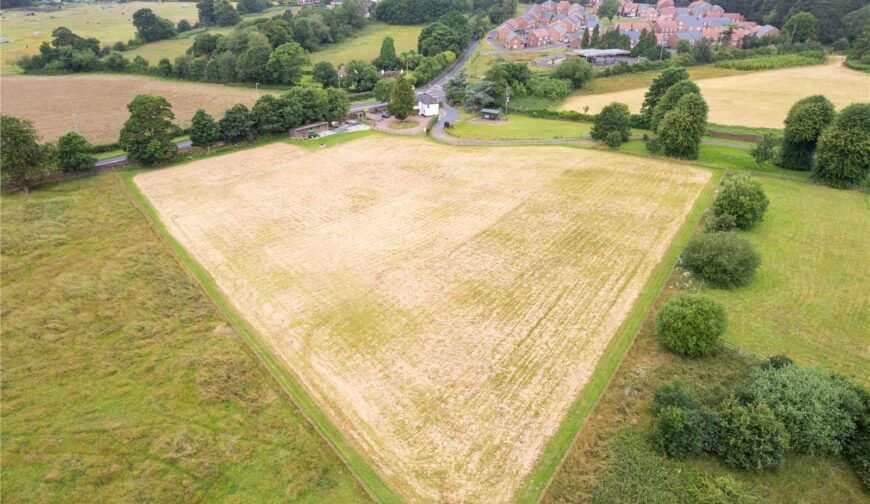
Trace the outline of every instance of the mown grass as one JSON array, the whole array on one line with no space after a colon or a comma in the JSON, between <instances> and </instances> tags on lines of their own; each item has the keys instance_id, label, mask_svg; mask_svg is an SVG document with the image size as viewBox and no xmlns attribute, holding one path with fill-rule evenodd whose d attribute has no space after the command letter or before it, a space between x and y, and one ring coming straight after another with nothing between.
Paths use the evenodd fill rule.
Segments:
<instances>
[{"instance_id":1,"label":"mown grass","mask_svg":"<svg viewBox=\"0 0 870 504\"><path fill-rule=\"evenodd\" d=\"M762 258L762 263L753 282L748 286L731 291L709 289L708 293L723 304L732 315L726 340L763 355L785 353L801 364L820 364L827 368L853 377L866 385L870 384L870 233L870 194L854 191L843 191L810 184L798 184L781 179L759 178L770 201L769 209L763 221L750 231L741 233L756 246Z\"/></svg>"},{"instance_id":2,"label":"mown grass","mask_svg":"<svg viewBox=\"0 0 870 504\"><path fill-rule=\"evenodd\" d=\"M188 275L131 200L122 182L112 172L39 188L31 195L2 196L2 340L2 482L4 499L13 502L360 502L368 499L344 465L308 423Z\"/></svg>"},{"instance_id":3,"label":"mown grass","mask_svg":"<svg viewBox=\"0 0 870 504\"><path fill-rule=\"evenodd\" d=\"M710 482L722 482L729 477L746 495L755 496L761 502L866 502L867 495L854 471L840 458L789 455L782 468L754 473L727 468L715 459L704 457L682 461L667 459L658 454L645 439L652 425L651 400L654 392L662 383L679 379L704 401L714 401L743 380L747 372L760 362L761 355L730 345L707 358L683 359L664 349L655 337L653 321L657 310L670 298L682 292L696 292L702 287L676 267L671 272L665 287L646 316L637 337L595 409L591 414L545 494L543 502L549 504L592 502L698 502L697 490ZM746 325L743 309L727 306L730 323L740 325L746 338L762 341L764 322L750 310ZM798 199L805 190L822 189L803 182L760 178L771 196L770 222L776 221L773 206L782 200L768 187L770 183L780 185L785 193L793 192ZM768 319L777 318L778 310L770 311L771 305L787 309L793 307L794 299L775 290L767 290L765 300ZM834 336L828 333L828 351L857 353L850 336ZM830 307L837 314L851 320L853 334L868 334L852 311L855 306ZM761 252L765 262L788 261L794 247L783 246ZM807 254L820 256L840 244L833 239L826 243L807 244ZM770 352L792 354L798 346L787 340L764 348ZM841 196L852 197L857 194L826 189L825 201L836 206ZM832 360L821 352L808 361L829 364ZM809 228L815 225L793 217L795 225ZM782 204L778 212L787 217L794 210ZM840 226L829 221L822 226L835 229ZM784 227L782 234L787 235L795 229ZM858 277L852 280L856 285L863 280ZM712 494L705 492L701 497L710 498ZM808 213L817 207L807 206Z\"/></svg>"},{"instance_id":4,"label":"mown grass","mask_svg":"<svg viewBox=\"0 0 870 504\"><path fill-rule=\"evenodd\" d=\"M499 139L544 139L571 138L589 136L592 127L591 123L536 118L519 115L510 115L506 121L493 121L467 120L454 124L446 131L452 136L459 138L492 140Z\"/></svg>"}]
</instances>

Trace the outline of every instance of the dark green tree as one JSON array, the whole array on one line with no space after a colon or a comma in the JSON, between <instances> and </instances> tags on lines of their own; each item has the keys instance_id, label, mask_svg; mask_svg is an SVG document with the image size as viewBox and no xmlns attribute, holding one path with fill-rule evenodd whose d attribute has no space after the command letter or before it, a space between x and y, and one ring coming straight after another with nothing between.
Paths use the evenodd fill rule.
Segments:
<instances>
[{"instance_id":1,"label":"dark green tree","mask_svg":"<svg viewBox=\"0 0 870 504\"><path fill-rule=\"evenodd\" d=\"M383 69L390 70L397 70L400 66L399 58L396 53L393 38L388 36L383 39L379 56L377 60L377 66Z\"/></svg>"},{"instance_id":2,"label":"dark green tree","mask_svg":"<svg viewBox=\"0 0 870 504\"><path fill-rule=\"evenodd\" d=\"M285 85L295 85L300 82L302 74L302 68L309 64L310 60L307 52L297 42L289 42L276 47L271 53L268 58L267 67L270 82Z\"/></svg>"},{"instance_id":3,"label":"dark green tree","mask_svg":"<svg viewBox=\"0 0 870 504\"><path fill-rule=\"evenodd\" d=\"M789 445L789 439L782 422L778 420L768 406L761 404L742 405L735 397L729 397L719 406L719 440L716 447L716 452L729 465L747 470L758 470L781 465Z\"/></svg>"},{"instance_id":4,"label":"dark green tree","mask_svg":"<svg viewBox=\"0 0 870 504\"><path fill-rule=\"evenodd\" d=\"M616 133L615 139L616 147L623 142L628 141L631 133L630 120L630 113L627 105L614 102L604 107L596 116L591 132L591 138L601 141L606 141L608 137L612 133Z\"/></svg>"},{"instance_id":5,"label":"dark green tree","mask_svg":"<svg viewBox=\"0 0 870 504\"><path fill-rule=\"evenodd\" d=\"M588 29L584 27L583 32L581 39L581 47L584 48L589 48L590 46L590 34Z\"/></svg>"},{"instance_id":6,"label":"dark green tree","mask_svg":"<svg viewBox=\"0 0 870 504\"><path fill-rule=\"evenodd\" d=\"M619 5L617 0L603 0L600 4L597 11L597 15L601 18L606 18L612 20L616 15L619 9Z\"/></svg>"},{"instance_id":7,"label":"dark green tree","mask_svg":"<svg viewBox=\"0 0 870 504\"><path fill-rule=\"evenodd\" d=\"M659 101L652 115L650 123L650 128L654 131L658 129L658 125L667 113L674 109L681 98L686 95L693 93L699 95L701 94L700 90L696 84L689 80L683 80L676 83L668 89L664 95Z\"/></svg>"},{"instance_id":8,"label":"dark green tree","mask_svg":"<svg viewBox=\"0 0 870 504\"><path fill-rule=\"evenodd\" d=\"M393 87L390 94L389 110L392 115L403 121L414 112L414 91L410 83L405 79L403 75L399 75L395 80Z\"/></svg>"},{"instance_id":9,"label":"dark green tree","mask_svg":"<svg viewBox=\"0 0 870 504\"><path fill-rule=\"evenodd\" d=\"M176 128L171 122L175 117L170 104L164 97L145 95L138 95L127 106L130 116L120 131L119 145L128 155L132 159L146 165L155 164L170 159L177 151L177 147L173 140L173 134Z\"/></svg>"},{"instance_id":10,"label":"dark green tree","mask_svg":"<svg viewBox=\"0 0 870 504\"><path fill-rule=\"evenodd\" d=\"M788 17L782 28L782 32L790 43L803 43L817 40L817 28L818 20L811 12L796 12Z\"/></svg>"},{"instance_id":11,"label":"dark green tree","mask_svg":"<svg viewBox=\"0 0 870 504\"><path fill-rule=\"evenodd\" d=\"M720 219L728 215L737 229L749 229L762 220L768 206L769 202L760 183L746 174L729 177L722 185L713 204L713 214Z\"/></svg>"},{"instance_id":12,"label":"dark green tree","mask_svg":"<svg viewBox=\"0 0 870 504\"><path fill-rule=\"evenodd\" d=\"M780 159L780 167L797 170L810 170L812 166L812 160L818 139L824 129L833 122L835 115L834 105L822 95L815 95L800 100L792 106L785 120L785 128Z\"/></svg>"},{"instance_id":13,"label":"dark green tree","mask_svg":"<svg viewBox=\"0 0 870 504\"><path fill-rule=\"evenodd\" d=\"M418 38L418 51L421 55L428 56L433 56L448 50L458 55L464 48L466 43L459 34L439 21L428 25L422 30Z\"/></svg>"},{"instance_id":14,"label":"dark green tree","mask_svg":"<svg viewBox=\"0 0 870 504\"><path fill-rule=\"evenodd\" d=\"M667 68L658 76L654 79L646 93L643 102L640 113L645 119L647 128L652 119L652 116L660 99L662 98L670 87L680 81L689 79L688 73L685 68L677 66Z\"/></svg>"},{"instance_id":15,"label":"dark green tree","mask_svg":"<svg viewBox=\"0 0 870 504\"><path fill-rule=\"evenodd\" d=\"M173 75L173 70L172 65L168 58L162 58L158 63L157 67L157 71L160 76L169 77Z\"/></svg>"},{"instance_id":16,"label":"dark green tree","mask_svg":"<svg viewBox=\"0 0 870 504\"><path fill-rule=\"evenodd\" d=\"M219 131L218 126L213 117L207 113L202 109L198 109L192 118L190 132L190 139L194 145L208 145L218 140L219 136Z\"/></svg>"},{"instance_id":17,"label":"dark green tree","mask_svg":"<svg viewBox=\"0 0 870 504\"><path fill-rule=\"evenodd\" d=\"M97 161L96 157L91 153L92 149L91 145L84 137L79 134L74 132L70 132L60 137L57 146L57 154L58 166L62 172L69 172L85 170L93 168Z\"/></svg>"},{"instance_id":18,"label":"dark green tree","mask_svg":"<svg viewBox=\"0 0 870 504\"><path fill-rule=\"evenodd\" d=\"M373 94L376 100L380 102L388 103L390 99L390 95L392 90L395 79L389 78L381 78L377 83L373 89Z\"/></svg>"},{"instance_id":19,"label":"dark green tree","mask_svg":"<svg viewBox=\"0 0 870 504\"><path fill-rule=\"evenodd\" d=\"M593 76L593 71L592 66L582 58L578 57L567 58L567 59L555 67L552 74L554 78L568 80L574 88L580 88L584 85L592 80Z\"/></svg>"},{"instance_id":20,"label":"dark green tree","mask_svg":"<svg viewBox=\"0 0 870 504\"><path fill-rule=\"evenodd\" d=\"M254 127L259 135L269 135L286 132L281 105L280 101L274 96L268 94L260 97L251 109L251 117L254 122Z\"/></svg>"},{"instance_id":21,"label":"dark green tree","mask_svg":"<svg viewBox=\"0 0 870 504\"><path fill-rule=\"evenodd\" d=\"M763 134L754 147L750 150L750 154L759 166L763 166L768 163L779 164L779 159L782 140L778 135L769 132Z\"/></svg>"},{"instance_id":22,"label":"dark green tree","mask_svg":"<svg viewBox=\"0 0 870 504\"><path fill-rule=\"evenodd\" d=\"M214 3L215 23L219 26L232 26L239 23L241 19L237 11L228 0L215 0Z\"/></svg>"},{"instance_id":23,"label":"dark green tree","mask_svg":"<svg viewBox=\"0 0 870 504\"><path fill-rule=\"evenodd\" d=\"M598 48L600 45L600 33L599 26L597 23L593 28L591 35L589 46L591 48Z\"/></svg>"},{"instance_id":24,"label":"dark green tree","mask_svg":"<svg viewBox=\"0 0 870 504\"><path fill-rule=\"evenodd\" d=\"M761 264L761 259L754 247L746 240L733 233L705 233L691 238L681 254L681 263L683 267L700 279L717 288L731 289L748 284L752 279L757 268Z\"/></svg>"},{"instance_id":25,"label":"dark green tree","mask_svg":"<svg viewBox=\"0 0 870 504\"><path fill-rule=\"evenodd\" d=\"M243 104L238 104L226 110L224 116L218 123L220 138L225 141L230 142L236 142L248 140L254 136L254 119L249 109Z\"/></svg>"},{"instance_id":26,"label":"dark green tree","mask_svg":"<svg viewBox=\"0 0 870 504\"><path fill-rule=\"evenodd\" d=\"M839 114L833 125L824 130L818 140L814 170L816 178L836 187L843 187L859 184L870 175L870 103L857 103L844 108Z\"/></svg>"},{"instance_id":27,"label":"dark green tree","mask_svg":"<svg viewBox=\"0 0 870 504\"><path fill-rule=\"evenodd\" d=\"M346 76L342 78L342 82L343 86L353 91L362 92L369 91L373 89L379 78L378 70L372 65L363 61L357 60L353 60L346 65Z\"/></svg>"},{"instance_id":28,"label":"dark green tree","mask_svg":"<svg viewBox=\"0 0 870 504\"><path fill-rule=\"evenodd\" d=\"M332 121L338 121L344 119L347 115L350 105L350 101L346 91L336 88L327 88L325 94L325 108L323 114L325 120Z\"/></svg>"},{"instance_id":29,"label":"dark green tree","mask_svg":"<svg viewBox=\"0 0 870 504\"><path fill-rule=\"evenodd\" d=\"M445 90L448 101L455 103L461 102L465 95L465 91L468 85L468 80L467 73L463 70L461 70L448 81Z\"/></svg>"},{"instance_id":30,"label":"dark green tree","mask_svg":"<svg viewBox=\"0 0 870 504\"><path fill-rule=\"evenodd\" d=\"M314 65L313 72L313 79L321 84L323 88L334 87L338 87L338 75L337 71L333 65L326 61L320 61Z\"/></svg>"},{"instance_id":31,"label":"dark green tree","mask_svg":"<svg viewBox=\"0 0 870 504\"><path fill-rule=\"evenodd\" d=\"M657 336L663 345L670 350L684 357L699 357L710 354L718 347L720 338L724 333L727 326L727 319L723 307L717 302L707 296L699 295L681 294L667 302L663 308L657 313L655 324Z\"/></svg>"},{"instance_id":32,"label":"dark green tree","mask_svg":"<svg viewBox=\"0 0 870 504\"><path fill-rule=\"evenodd\" d=\"M706 104L701 96L692 92L681 97L674 108L666 114L658 126L658 137L665 155L685 159L698 159L701 141L706 130L707 108Z\"/></svg>"},{"instance_id":33,"label":"dark green tree","mask_svg":"<svg viewBox=\"0 0 870 504\"><path fill-rule=\"evenodd\" d=\"M52 158L51 148L38 143L39 137L32 122L3 114L0 118L0 153L0 167L5 181L21 188L25 193L29 193L31 180L48 171L49 164Z\"/></svg>"},{"instance_id":34,"label":"dark green tree","mask_svg":"<svg viewBox=\"0 0 870 504\"><path fill-rule=\"evenodd\" d=\"M197 5L199 23L203 25L212 25L216 23L214 0L199 0L196 5Z\"/></svg>"},{"instance_id":35,"label":"dark green tree","mask_svg":"<svg viewBox=\"0 0 870 504\"><path fill-rule=\"evenodd\" d=\"M185 19L181 19L176 25L176 29L177 33L181 33L186 32L192 29L192 27L189 21Z\"/></svg>"},{"instance_id":36,"label":"dark green tree","mask_svg":"<svg viewBox=\"0 0 870 504\"><path fill-rule=\"evenodd\" d=\"M133 15L133 23L137 30L137 35L147 42L151 42L165 39L173 37L176 33L175 27L171 21L156 15L151 9L145 8L136 11Z\"/></svg>"}]
</instances>

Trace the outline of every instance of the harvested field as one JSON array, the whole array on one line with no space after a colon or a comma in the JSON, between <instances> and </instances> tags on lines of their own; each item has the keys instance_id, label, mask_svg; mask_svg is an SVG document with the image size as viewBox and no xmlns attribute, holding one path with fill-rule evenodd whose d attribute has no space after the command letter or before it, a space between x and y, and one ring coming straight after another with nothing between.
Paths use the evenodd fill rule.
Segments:
<instances>
[{"instance_id":1,"label":"harvested field","mask_svg":"<svg viewBox=\"0 0 870 504\"><path fill-rule=\"evenodd\" d=\"M134 179L172 233L213 276L217 284L347 436L359 445L397 491L413 502L508 502L592 373L597 360L625 317L711 174L685 165L593 151L562 148L461 148L436 145L423 140L371 136L327 149L310 150L280 143L139 175Z\"/></svg>"},{"instance_id":2,"label":"harvested field","mask_svg":"<svg viewBox=\"0 0 870 504\"><path fill-rule=\"evenodd\" d=\"M88 74L61 76L14 76L0 78L0 97L3 113L32 120L45 141L55 141L58 137L75 129L72 117L73 113L80 132L90 141L99 144L116 142L121 128L129 116L126 106L137 94L151 94L165 97L173 106L177 124L188 128L190 120L197 109L202 108L219 119L227 108L241 102L251 106L257 99L257 92L252 89L154 79L141 76Z\"/></svg>"},{"instance_id":3,"label":"harvested field","mask_svg":"<svg viewBox=\"0 0 870 504\"><path fill-rule=\"evenodd\" d=\"M808 66L761 72L748 73L727 77L704 79L697 82L710 109L709 121L713 123L754 127L781 128L790 106L797 100L815 94L824 94L839 108L854 102L870 101L870 78L866 75L835 63L823 66ZM595 95L580 95L569 97L559 109L582 111L588 105L590 113L597 113L604 106L615 101L627 104L632 112L639 112L646 88L638 88L629 90Z\"/></svg>"}]
</instances>

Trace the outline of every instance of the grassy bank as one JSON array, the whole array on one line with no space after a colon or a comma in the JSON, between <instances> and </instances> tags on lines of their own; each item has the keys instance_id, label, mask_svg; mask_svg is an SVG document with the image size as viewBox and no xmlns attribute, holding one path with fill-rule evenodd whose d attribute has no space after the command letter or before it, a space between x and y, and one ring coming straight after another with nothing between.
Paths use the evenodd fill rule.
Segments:
<instances>
[{"instance_id":1,"label":"grassy bank","mask_svg":"<svg viewBox=\"0 0 870 504\"><path fill-rule=\"evenodd\" d=\"M30 196L2 196L2 288L3 322L2 481L4 500L19 502L119 502L237 501L360 502L368 499L344 465L308 423L188 275L131 200L122 182L111 173L41 187Z\"/></svg>"},{"instance_id":2,"label":"grassy bank","mask_svg":"<svg viewBox=\"0 0 870 504\"><path fill-rule=\"evenodd\" d=\"M782 468L754 473L727 468L714 458L702 457L681 461L662 457L646 440L652 424L651 399L656 389L665 382L679 379L702 399L714 399L741 381L749 369L760 361L758 353L787 353L803 363L819 363L847 373L849 369L835 362L833 357L856 351L852 335L820 329L824 316L811 323L824 335L826 349L811 356L801 354L802 341L787 337L794 323L785 323L780 329L783 340L771 339L765 329L769 320L790 316L789 311L813 298L810 292L797 304L784 286L765 290L762 306L757 309L729 304L728 296L746 298L746 305L762 302L762 296L747 296L755 285L766 286L762 271L751 287L732 292L710 291L724 302L732 325L728 340L741 346L729 346L706 358L683 359L662 348L655 336L653 323L656 312L670 298L682 292L695 292L701 287L676 267L671 271L666 286L645 319L635 341L568 454L542 501L546 504L632 502L694 502L715 495L714 489L729 488L730 502L737 502L736 495L752 499L738 502L866 502L867 495L855 473L841 458L789 455ZM788 203L788 198L804 201L811 192L822 191L804 208L813 213L822 204L853 214L862 203L855 204L854 198L862 199L866 216L867 196L858 193L826 189L801 182L760 178L771 200L771 207L763 225L775 225L781 238L817 228L828 235L826 240L800 241L803 246L774 244L762 227L747 234L760 247L764 264L781 263L788 265L811 256L823 261L844 260L836 256L824 259L836 247L849 224L822 218L817 221L803 218L800 212ZM852 334L866 334L867 320L859 318L853 301L839 306L827 304L829 311L851 325ZM829 283L840 278L823 265L814 265L830 272L806 279L805 287L817 281L836 291ZM867 271L866 245L863 258L850 257L856 270ZM848 283L860 286L868 281L859 274ZM742 344L753 351L743 351ZM743 338L734 337L737 330ZM860 225L853 233L862 232Z\"/></svg>"}]
</instances>

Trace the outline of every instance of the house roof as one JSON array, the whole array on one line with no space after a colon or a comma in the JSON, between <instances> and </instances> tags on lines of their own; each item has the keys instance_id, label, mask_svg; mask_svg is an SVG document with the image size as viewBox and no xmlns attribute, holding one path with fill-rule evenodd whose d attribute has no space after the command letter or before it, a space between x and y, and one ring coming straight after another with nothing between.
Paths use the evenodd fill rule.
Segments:
<instances>
[{"instance_id":1,"label":"house roof","mask_svg":"<svg viewBox=\"0 0 870 504\"><path fill-rule=\"evenodd\" d=\"M547 29L543 28L539 28L534 30L529 34L540 38L543 37L549 37L549 33Z\"/></svg>"},{"instance_id":2,"label":"house roof","mask_svg":"<svg viewBox=\"0 0 870 504\"><path fill-rule=\"evenodd\" d=\"M504 38L505 42L507 42L516 39L521 39L518 34L512 31L511 31L506 34Z\"/></svg>"},{"instance_id":3,"label":"house roof","mask_svg":"<svg viewBox=\"0 0 870 504\"><path fill-rule=\"evenodd\" d=\"M418 103L422 103L426 105L431 105L439 103L435 98L430 95L426 93L418 93L416 96L416 100Z\"/></svg>"},{"instance_id":4,"label":"house roof","mask_svg":"<svg viewBox=\"0 0 870 504\"><path fill-rule=\"evenodd\" d=\"M690 27L700 28L700 27L704 26L704 21L694 16L688 15L681 15L676 17L675 21L680 25Z\"/></svg>"},{"instance_id":5,"label":"house roof","mask_svg":"<svg viewBox=\"0 0 870 504\"><path fill-rule=\"evenodd\" d=\"M768 24L769 25L759 26L756 27L751 31L755 34L761 36L768 34L773 31L780 32L777 28L773 26Z\"/></svg>"},{"instance_id":6,"label":"house roof","mask_svg":"<svg viewBox=\"0 0 870 504\"><path fill-rule=\"evenodd\" d=\"M676 32L671 35L676 37L680 40L696 41L701 40L702 36L700 32L690 32L683 31L679 32Z\"/></svg>"}]
</instances>

